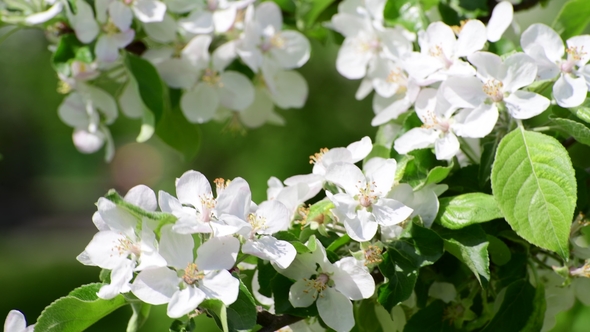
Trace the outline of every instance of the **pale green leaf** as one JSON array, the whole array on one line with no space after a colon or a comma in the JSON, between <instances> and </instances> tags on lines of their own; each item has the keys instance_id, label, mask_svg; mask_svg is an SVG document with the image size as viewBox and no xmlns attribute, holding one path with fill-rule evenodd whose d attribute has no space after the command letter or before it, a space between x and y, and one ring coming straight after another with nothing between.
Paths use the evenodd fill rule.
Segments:
<instances>
[{"instance_id":1,"label":"pale green leaf","mask_svg":"<svg viewBox=\"0 0 590 332\"><path fill-rule=\"evenodd\" d=\"M443 226L450 229L459 229L467 226L473 224L485 222L503 217L498 205L493 196L482 193L470 193L452 197L447 197L439 199L440 204L438 216L435 221L439 223Z\"/></svg>"},{"instance_id":2,"label":"pale green leaf","mask_svg":"<svg viewBox=\"0 0 590 332\"><path fill-rule=\"evenodd\" d=\"M567 151L556 139L540 133L526 131L521 126L503 138L499 145L492 171L492 189L503 215L514 230L522 237L531 243L543 248L554 251L566 259L569 255L568 238L576 201L577 192L575 174Z\"/></svg>"},{"instance_id":3,"label":"pale green leaf","mask_svg":"<svg viewBox=\"0 0 590 332\"><path fill-rule=\"evenodd\" d=\"M579 142L586 145L590 145L590 128L586 124L572 120L563 118L559 118L551 117L551 120L556 124L563 130L573 137Z\"/></svg>"},{"instance_id":4,"label":"pale green leaf","mask_svg":"<svg viewBox=\"0 0 590 332\"><path fill-rule=\"evenodd\" d=\"M82 286L74 290L68 295L57 300L46 307L39 317L35 326L35 331L40 332L75 332L82 331L120 307L126 304L125 299L121 294L110 300L101 299L96 295L103 283L95 283Z\"/></svg>"},{"instance_id":5,"label":"pale green leaf","mask_svg":"<svg viewBox=\"0 0 590 332\"><path fill-rule=\"evenodd\" d=\"M553 29L560 34L563 40L565 40L571 37L581 34L590 22L590 8L588 0L570 0L564 5L552 24Z\"/></svg>"}]
</instances>

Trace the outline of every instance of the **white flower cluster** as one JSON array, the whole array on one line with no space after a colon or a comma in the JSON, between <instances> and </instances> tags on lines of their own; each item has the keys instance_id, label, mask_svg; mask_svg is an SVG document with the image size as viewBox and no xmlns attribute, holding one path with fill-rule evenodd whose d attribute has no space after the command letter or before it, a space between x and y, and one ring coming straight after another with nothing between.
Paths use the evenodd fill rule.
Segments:
<instances>
[{"instance_id":1,"label":"white flower cluster","mask_svg":"<svg viewBox=\"0 0 590 332\"><path fill-rule=\"evenodd\" d=\"M57 72L62 83L60 90L65 93L70 92L59 108L60 119L75 130L73 136L75 146L83 153L93 153L107 143L106 159L110 161L114 152L114 145L107 126L116 120L119 108L129 118L153 118L143 101L136 78L123 64L124 58L120 51L136 41L149 48L141 56L153 64L168 87L182 90L180 107L188 122L203 123L213 119L221 121L236 117L245 127L255 128L267 123L283 125L284 120L274 109L275 105L282 108L302 108L309 92L306 81L295 69L304 65L310 57L310 43L304 35L296 31L283 30L283 20L280 8L273 2L266 2L255 5L253 0L230 1L226 0L169 0L164 2L153 0L95 0L93 8L87 1L77 1L75 7L62 0L46 1L35 7L23 0L26 4L22 24L39 25L58 18L66 28L72 30L80 45L93 45L93 51L79 52ZM115 97L94 83L104 75L122 85ZM228 67L238 59L245 65L241 73ZM248 70L252 71L250 77L243 74ZM137 140L146 141L153 131L149 135ZM54 52L60 52L59 47L53 47ZM7 21L12 17L1 17Z\"/></svg>"},{"instance_id":2,"label":"white flower cluster","mask_svg":"<svg viewBox=\"0 0 590 332\"><path fill-rule=\"evenodd\" d=\"M427 227L431 224L438 210L438 196L446 186L427 186L414 193L411 186L395 182L396 160L375 157L365 162L363 171L354 164L367 156L372 147L371 140L367 137L344 148L325 149L310 158L315 162L312 174L294 176L288 179L286 187L276 178L269 179L268 200L258 204L252 202L249 184L242 177L231 180L215 179L215 196L207 177L196 171L188 171L176 180L176 197L161 190L157 196L150 188L140 185L133 188L118 202L107 198L99 198L93 220L99 231L77 259L84 264L110 270L110 283L103 285L97 295L104 299L110 299L121 293L131 292L142 301L153 305L167 304L167 314L174 319L192 313L204 299L217 299L230 306L238 297L240 282L231 272L236 270L237 256L251 255L270 262L275 270L294 281L288 297L293 307L308 307L316 301L319 315L327 325L339 331L349 331L354 325L351 301L372 297L376 285L367 266L375 262L376 249L365 242L376 243L377 228L381 227L381 237L385 242L395 238L402 228L400 224L419 213ZM340 235L348 234L354 241L363 242L358 255L345 257L331 264L320 241L311 237L307 244L308 249L299 253L293 244L274 236L279 232L289 230L294 221L306 225L314 224L321 234L330 231ZM328 189L323 202L330 204L320 219L305 218L311 210L303 207L304 202L316 196L325 184Z\"/></svg>"},{"instance_id":3,"label":"white flower cluster","mask_svg":"<svg viewBox=\"0 0 590 332\"><path fill-rule=\"evenodd\" d=\"M362 99L374 89L373 109L376 114L371 124L378 126L394 120L413 107L423 125L412 129L400 136L393 146L401 155L420 148L434 147L437 159L450 160L460 152L460 138L481 138L490 134L496 125L500 112L506 111L515 120L529 119L541 113L549 107L550 99L525 89L535 82L554 79L553 96L557 104L563 107L577 107L585 100L590 82L590 67L586 66L590 56L585 50L590 46L590 35L569 38L566 50L557 32L542 24L534 24L522 34L521 45L524 52L515 52L503 57L485 51L486 41L496 42L512 22L513 6L505 1L496 6L488 26L477 20L466 21L459 27L451 27L441 22L432 22L425 31L418 32L419 52L412 51L413 34L401 27L385 28L382 13L386 0L367 1L345 0L339 6L339 12L332 19L332 27L346 37L338 55L337 70L348 79L363 79L355 97Z\"/></svg>"}]
</instances>

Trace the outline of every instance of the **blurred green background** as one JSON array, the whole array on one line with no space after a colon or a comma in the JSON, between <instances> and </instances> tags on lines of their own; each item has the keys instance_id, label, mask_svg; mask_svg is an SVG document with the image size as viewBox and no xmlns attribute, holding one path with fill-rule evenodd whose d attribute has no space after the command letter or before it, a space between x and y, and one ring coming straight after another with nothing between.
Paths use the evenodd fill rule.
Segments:
<instances>
[{"instance_id":1,"label":"blurred green background","mask_svg":"<svg viewBox=\"0 0 590 332\"><path fill-rule=\"evenodd\" d=\"M143 144L134 143L141 122L120 117L112 128L117 148L114 160L109 164L103 161L104 151L85 156L76 150L71 141L72 130L57 118L57 108L64 96L57 93L57 77L50 65L50 55L45 37L41 31L30 29L17 32L0 45L0 169L0 322L11 309L22 310L30 324L34 322L45 306L80 285L98 281L99 269L82 265L74 259L84 248L96 231L91 221L97 199L113 187L123 194L134 185L144 183L156 191L164 190L174 194L174 179L189 169L201 171L210 179L242 177L249 181L256 203L266 198L266 182L271 175L283 180L288 176L311 172L308 156L322 148L344 146L367 135L374 136L376 130L369 125L372 117L371 98L356 102L354 95L359 82L346 80L335 71L336 45L323 45L314 41L311 59L300 71L308 81L310 94L304 109L278 110L286 120L285 127L265 126L242 135L226 131L224 123L209 123L202 126L201 148L195 160L187 161L155 137ZM590 324L590 309L577 304L573 311L562 314L556 331L587 331ZM530 23L541 21L550 22L565 1L552 0L548 7L519 14L516 19L523 31ZM124 331L131 313L129 308L122 308L87 331ZM167 331L171 320L165 316L165 306L159 306L141 331ZM0 35L8 30L0 30Z\"/></svg>"}]
</instances>

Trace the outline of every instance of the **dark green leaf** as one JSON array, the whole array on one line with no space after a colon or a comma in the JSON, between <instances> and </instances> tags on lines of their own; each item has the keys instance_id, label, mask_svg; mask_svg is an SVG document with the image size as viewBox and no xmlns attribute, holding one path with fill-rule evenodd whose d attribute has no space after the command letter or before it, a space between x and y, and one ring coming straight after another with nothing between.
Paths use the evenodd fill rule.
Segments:
<instances>
[{"instance_id":1,"label":"dark green leaf","mask_svg":"<svg viewBox=\"0 0 590 332\"><path fill-rule=\"evenodd\" d=\"M535 289L529 282L521 279L514 282L506 288L502 303L499 309L490 322L481 332L503 331L504 332L519 332L524 328L534 311Z\"/></svg>"},{"instance_id":2,"label":"dark green leaf","mask_svg":"<svg viewBox=\"0 0 590 332\"><path fill-rule=\"evenodd\" d=\"M216 299L208 299L200 303L199 308L205 309L215 320L219 328L224 332L229 332L227 314L227 308L224 303L220 300Z\"/></svg>"},{"instance_id":3,"label":"dark green leaf","mask_svg":"<svg viewBox=\"0 0 590 332\"><path fill-rule=\"evenodd\" d=\"M291 314L297 316L304 317L315 316L318 314L317 309L315 303L309 307L305 308L294 308L291 304L289 300L289 296L290 288L294 283L286 277L280 274L278 274L272 279L271 284L272 290L275 303L275 312L278 314Z\"/></svg>"},{"instance_id":4,"label":"dark green leaf","mask_svg":"<svg viewBox=\"0 0 590 332\"><path fill-rule=\"evenodd\" d=\"M590 7L588 4L587 0L569 0L562 8L555 19L552 25L553 29L561 36L564 41L583 32L585 28L590 22Z\"/></svg>"},{"instance_id":5,"label":"dark green leaf","mask_svg":"<svg viewBox=\"0 0 590 332\"><path fill-rule=\"evenodd\" d=\"M149 316L151 309L151 305L140 301L130 303L133 313L128 323L127 332L136 331L145 323Z\"/></svg>"},{"instance_id":6,"label":"dark green leaf","mask_svg":"<svg viewBox=\"0 0 590 332\"><path fill-rule=\"evenodd\" d=\"M75 59L85 63L92 63L94 58L90 46L82 43L78 40L74 34L66 34L61 36L52 57L52 63L57 72L67 76L70 76L70 65Z\"/></svg>"},{"instance_id":7,"label":"dark green leaf","mask_svg":"<svg viewBox=\"0 0 590 332\"><path fill-rule=\"evenodd\" d=\"M456 331L449 322L445 320L445 306L444 302L440 300L436 300L423 309L414 314L408 321L405 326L403 332L445 332Z\"/></svg>"},{"instance_id":8,"label":"dark green leaf","mask_svg":"<svg viewBox=\"0 0 590 332\"><path fill-rule=\"evenodd\" d=\"M399 272L395 265L400 263L398 259L394 261L393 257L388 250L383 256L383 261L379 266L381 273L388 278L388 282L380 286L378 290L378 301L388 312L395 306L408 299L411 295L418 276L418 268L413 267L410 265L399 266Z\"/></svg>"},{"instance_id":9,"label":"dark green leaf","mask_svg":"<svg viewBox=\"0 0 590 332\"><path fill-rule=\"evenodd\" d=\"M68 295L57 300L45 308L39 317L35 326L35 331L50 332L75 332L82 331L120 307L126 304L125 298L120 294L110 300L106 300L98 298L97 293L103 284L97 283L82 286L74 290Z\"/></svg>"},{"instance_id":10,"label":"dark green leaf","mask_svg":"<svg viewBox=\"0 0 590 332\"><path fill-rule=\"evenodd\" d=\"M227 322L229 331L248 330L252 329L256 324L257 313L256 304L252 295L242 281L240 279L240 287L238 297L236 301L227 307Z\"/></svg>"},{"instance_id":11,"label":"dark green leaf","mask_svg":"<svg viewBox=\"0 0 590 332\"><path fill-rule=\"evenodd\" d=\"M335 0L297 0L296 5L297 27L301 30L305 30L310 27L313 26L317 19L323 11L327 9Z\"/></svg>"},{"instance_id":12,"label":"dark green leaf","mask_svg":"<svg viewBox=\"0 0 590 332\"><path fill-rule=\"evenodd\" d=\"M439 223L443 226L450 229L459 229L470 225L489 221L495 219L502 218L503 216L493 196L481 193L470 193L452 197L447 197L439 199L440 205L439 212L435 221Z\"/></svg>"},{"instance_id":13,"label":"dark green leaf","mask_svg":"<svg viewBox=\"0 0 590 332\"><path fill-rule=\"evenodd\" d=\"M278 274L271 264L260 259L257 266L258 268L258 282L260 286L259 293L267 297L272 297L272 291L271 282L274 277Z\"/></svg>"},{"instance_id":14,"label":"dark green leaf","mask_svg":"<svg viewBox=\"0 0 590 332\"><path fill-rule=\"evenodd\" d=\"M355 315L356 326L360 332L376 332L381 331L381 325L378 319L375 311L375 307L376 303L371 299L365 299L359 302L361 303L355 307L354 313Z\"/></svg>"},{"instance_id":15,"label":"dark green leaf","mask_svg":"<svg viewBox=\"0 0 590 332\"><path fill-rule=\"evenodd\" d=\"M489 243L487 240L486 234L479 225L472 225L456 230L440 229L439 234L444 240L444 246L446 250L469 267L481 284L485 285L490 279L488 248Z\"/></svg>"},{"instance_id":16,"label":"dark green leaf","mask_svg":"<svg viewBox=\"0 0 590 332\"><path fill-rule=\"evenodd\" d=\"M489 243L488 250L491 259L494 264L501 266L509 262L512 256L510 250L506 244L501 240L494 236L487 234L487 239Z\"/></svg>"},{"instance_id":17,"label":"dark green leaf","mask_svg":"<svg viewBox=\"0 0 590 332\"><path fill-rule=\"evenodd\" d=\"M478 178L479 185L482 189L490 179L491 171L497 147L499 143L499 139L494 139L494 140L486 142L482 144L482 154L480 160Z\"/></svg>"},{"instance_id":18,"label":"dark green leaf","mask_svg":"<svg viewBox=\"0 0 590 332\"><path fill-rule=\"evenodd\" d=\"M157 123L162 119L165 107L165 86L154 66L150 62L146 60L128 53L125 58L126 65L131 73L135 78L138 85L140 96L146 107L154 114L156 122Z\"/></svg>"}]
</instances>

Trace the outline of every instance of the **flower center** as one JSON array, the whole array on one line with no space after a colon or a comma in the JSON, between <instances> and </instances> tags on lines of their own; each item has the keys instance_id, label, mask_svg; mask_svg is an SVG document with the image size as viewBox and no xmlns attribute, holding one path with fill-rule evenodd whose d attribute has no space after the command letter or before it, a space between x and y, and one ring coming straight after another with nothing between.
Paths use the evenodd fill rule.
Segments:
<instances>
[{"instance_id":1,"label":"flower center","mask_svg":"<svg viewBox=\"0 0 590 332\"><path fill-rule=\"evenodd\" d=\"M330 150L327 148L321 148L319 152L314 154L309 157L310 161L308 162L311 164L316 164L320 162L324 154L328 152Z\"/></svg>"},{"instance_id":2,"label":"flower center","mask_svg":"<svg viewBox=\"0 0 590 332\"><path fill-rule=\"evenodd\" d=\"M118 243L119 244L114 247L118 252L119 256L127 256L130 254L137 256L135 257L140 257L141 251L140 247L129 239L125 238L126 239L120 239L119 238Z\"/></svg>"},{"instance_id":3,"label":"flower center","mask_svg":"<svg viewBox=\"0 0 590 332\"><path fill-rule=\"evenodd\" d=\"M231 182L231 180L225 180L222 178L216 178L214 181L214 182L216 186L216 191L218 198L224 190L228 187Z\"/></svg>"},{"instance_id":4,"label":"flower center","mask_svg":"<svg viewBox=\"0 0 590 332\"><path fill-rule=\"evenodd\" d=\"M365 187L359 187L359 191L358 200L360 205L366 208L370 207L373 204L377 197L374 193L375 193L374 187L375 188L376 187L375 182L370 182L372 183L366 183ZM359 186L361 184L360 180L359 182Z\"/></svg>"},{"instance_id":5,"label":"flower center","mask_svg":"<svg viewBox=\"0 0 590 332\"><path fill-rule=\"evenodd\" d=\"M210 85L211 86L223 87L219 73L209 68L206 68L202 77L202 81Z\"/></svg>"},{"instance_id":6,"label":"flower center","mask_svg":"<svg viewBox=\"0 0 590 332\"><path fill-rule=\"evenodd\" d=\"M199 271L197 265L194 263L189 263L185 269L184 274L182 278L185 283L189 285L193 285L204 278L204 273Z\"/></svg>"},{"instance_id":7,"label":"flower center","mask_svg":"<svg viewBox=\"0 0 590 332\"><path fill-rule=\"evenodd\" d=\"M447 69L451 66L453 62L447 58L441 46L437 44L429 48L429 55L439 60Z\"/></svg>"},{"instance_id":8,"label":"flower center","mask_svg":"<svg viewBox=\"0 0 590 332\"><path fill-rule=\"evenodd\" d=\"M310 290L314 290L319 293L322 297L321 292L324 291L328 286L328 284L330 280L330 277L325 273L321 273L314 279L302 279L307 282L306 283L306 289L303 290L304 293L309 293ZM314 294L313 298L315 299L316 297Z\"/></svg>"},{"instance_id":9,"label":"flower center","mask_svg":"<svg viewBox=\"0 0 590 332\"><path fill-rule=\"evenodd\" d=\"M212 210L215 208L216 204L216 199L210 194L204 194L199 197L201 202L201 220L204 222L209 222L213 216L213 214Z\"/></svg>"},{"instance_id":10,"label":"flower center","mask_svg":"<svg viewBox=\"0 0 590 332\"><path fill-rule=\"evenodd\" d=\"M365 265L382 262L382 249L376 246L370 245L364 252L365 261Z\"/></svg>"},{"instance_id":11,"label":"flower center","mask_svg":"<svg viewBox=\"0 0 590 332\"><path fill-rule=\"evenodd\" d=\"M501 102L503 99L503 83L500 81L493 79L489 79L483 86L482 88L484 92L485 93L495 102Z\"/></svg>"},{"instance_id":12,"label":"flower center","mask_svg":"<svg viewBox=\"0 0 590 332\"><path fill-rule=\"evenodd\" d=\"M268 226L266 226L266 218L251 213L248 217L248 221L252 227L252 234L253 234L259 231L264 230L268 228Z\"/></svg>"},{"instance_id":13,"label":"flower center","mask_svg":"<svg viewBox=\"0 0 590 332\"><path fill-rule=\"evenodd\" d=\"M392 69L388 75L385 82L398 84L398 89L397 93L404 92L407 90L407 78L405 74L403 72L401 68L397 67L393 69Z\"/></svg>"},{"instance_id":14,"label":"flower center","mask_svg":"<svg viewBox=\"0 0 590 332\"><path fill-rule=\"evenodd\" d=\"M109 18L108 22L102 27L102 30L109 36L110 36L114 35L120 32L119 28L115 25L111 19Z\"/></svg>"},{"instance_id":15,"label":"flower center","mask_svg":"<svg viewBox=\"0 0 590 332\"><path fill-rule=\"evenodd\" d=\"M449 120L442 119L437 116L436 115L433 111L427 111L426 114L423 119L421 119L423 122L422 128L429 129L433 128L441 131L445 133L448 132L451 124Z\"/></svg>"}]
</instances>

